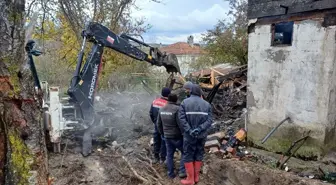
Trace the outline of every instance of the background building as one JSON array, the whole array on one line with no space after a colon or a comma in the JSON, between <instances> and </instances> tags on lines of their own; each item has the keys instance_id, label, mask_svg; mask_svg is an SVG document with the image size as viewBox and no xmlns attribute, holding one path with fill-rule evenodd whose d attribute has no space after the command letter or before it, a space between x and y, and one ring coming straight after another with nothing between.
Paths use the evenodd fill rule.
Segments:
<instances>
[{"instance_id":1,"label":"background building","mask_svg":"<svg viewBox=\"0 0 336 185\"><path fill-rule=\"evenodd\" d=\"M194 43L194 37L190 35L187 39L187 42L179 42L169 45L161 47L160 48L161 52L171 53L175 54L177 57L179 62L182 75L187 75L190 71L189 64L198 59L204 52L199 44Z\"/></svg>"}]
</instances>

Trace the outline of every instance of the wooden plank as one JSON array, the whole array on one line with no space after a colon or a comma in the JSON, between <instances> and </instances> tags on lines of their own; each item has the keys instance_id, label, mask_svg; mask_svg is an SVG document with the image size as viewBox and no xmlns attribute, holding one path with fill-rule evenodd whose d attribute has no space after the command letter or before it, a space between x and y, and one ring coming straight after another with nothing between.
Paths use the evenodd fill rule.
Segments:
<instances>
[{"instance_id":1,"label":"wooden plank","mask_svg":"<svg viewBox=\"0 0 336 185\"><path fill-rule=\"evenodd\" d=\"M262 25L269 24L278 23L286 21L299 21L311 19L320 19L322 20L325 14L326 13L320 12L309 12L305 13L301 13L286 15L269 17L261 18L257 19L259 20L254 24L258 25ZM328 10L327 12L329 12Z\"/></svg>"},{"instance_id":2,"label":"wooden plank","mask_svg":"<svg viewBox=\"0 0 336 185\"><path fill-rule=\"evenodd\" d=\"M213 68L209 68L220 75L224 76L226 74L224 74Z\"/></svg>"},{"instance_id":3,"label":"wooden plank","mask_svg":"<svg viewBox=\"0 0 336 185\"><path fill-rule=\"evenodd\" d=\"M215 80L214 72L215 71L211 70L211 76L210 74L211 78L211 85L214 86L215 85L215 81L214 78Z\"/></svg>"}]
</instances>

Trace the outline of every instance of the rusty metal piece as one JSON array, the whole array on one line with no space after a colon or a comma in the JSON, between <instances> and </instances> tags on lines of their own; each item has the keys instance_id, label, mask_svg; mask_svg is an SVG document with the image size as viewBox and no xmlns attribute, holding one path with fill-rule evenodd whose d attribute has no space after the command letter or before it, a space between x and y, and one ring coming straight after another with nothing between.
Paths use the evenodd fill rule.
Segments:
<instances>
[{"instance_id":1,"label":"rusty metal piece","mask_svg":"<svg viewBox=\"0 0 336 185\"><path fill-rule=\"evenodd\" d=\"M286 118L283 120L275 127L265 136L261 143L262 143L262 144L266 142L271 135L286 121L291 119L288 117Z\"/></svg>"},{"instance_id":2,"label":"rusty metal piece","mask_svg":"<svg viewBox=\"0 0 336 185\"><path fill-rule=\"evenodd\" d=\"M293 142L286 152L281 156L277 163L277 167L280 169L282 169L285 163L287 163L287 162L298 150L299 149L300 149L308 138L311 131L310 129L305 136ZM299 143L301 142L301 143L292 153L291 150ZM284 156L288 156L282 163L281 161L286 157Z\"/></svg>"}]
</instances>

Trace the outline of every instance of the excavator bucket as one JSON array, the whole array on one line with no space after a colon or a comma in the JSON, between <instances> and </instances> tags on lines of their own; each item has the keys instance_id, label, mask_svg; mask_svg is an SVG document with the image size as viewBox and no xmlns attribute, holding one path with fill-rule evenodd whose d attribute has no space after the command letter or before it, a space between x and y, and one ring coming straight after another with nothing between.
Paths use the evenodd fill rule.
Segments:
<instances>
[{"instance_id":1,"label":"excavator bucket","mask_svg":"<svg viewBox=\"0 0 336 185\"><path fill-rule=\"evenodd\" d=\"M166 58L165 56L164 58L162 62L163 62L163 66L165 67L167 72L170 73L181 73L180 68L178 61L178 60L175 54L167 54Z\"/></svg>"}]
</instances>

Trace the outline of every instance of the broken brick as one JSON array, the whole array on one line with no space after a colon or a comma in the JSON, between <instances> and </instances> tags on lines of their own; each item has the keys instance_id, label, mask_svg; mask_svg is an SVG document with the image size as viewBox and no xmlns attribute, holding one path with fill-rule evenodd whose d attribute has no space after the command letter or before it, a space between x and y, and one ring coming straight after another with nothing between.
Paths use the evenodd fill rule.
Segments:
<instances>
[{"instance_id":1,"label":"broken brick","mask_svg":"<svg viewBox=\"0 0 336 185\"><path fill-rule=\"evenodd\" d=\"M205 147L205 148L218 147L220 147L220 144L218 140L216 138L215 140L207 141L206 140Z\"/></svg>"}]
</instances>

